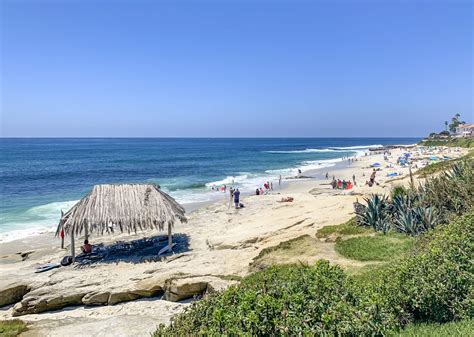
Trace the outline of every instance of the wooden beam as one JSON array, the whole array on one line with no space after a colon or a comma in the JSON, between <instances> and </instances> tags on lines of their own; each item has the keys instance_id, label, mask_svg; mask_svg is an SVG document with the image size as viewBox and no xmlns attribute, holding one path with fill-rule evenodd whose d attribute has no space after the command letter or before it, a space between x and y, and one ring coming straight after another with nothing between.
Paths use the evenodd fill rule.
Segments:
<instances>
[{"instance_id":1,"label":"wooden beam","mask_svg":"<svg viewBox=\"0 0 474 337\"><path fill-rule=\"evenodd\" d=\"M74 227L71 232L71 255L74 263L75 259L75 249L74 232Z\"/></svg>"},{"instance_id":2,"label":"wooden beam","mask_svg":"<svg viewBox=\"0 0 474 337\"><path fill-rule=\"evenodd\" d=\"M87 221L86 220L84 228L85 230L85 240L88 240L89 236L89 230Z\"/></svg>"},{"instance_id":3,"label":"wooden beam","mask_svg":"<svg viewBox=\"0 0 474 337\"><path fill-rule=\"evenodd\" d=\"M171 222L168 222L168 245L171 250L172 244L172 227Z\"/></svg>"}]
</instances>

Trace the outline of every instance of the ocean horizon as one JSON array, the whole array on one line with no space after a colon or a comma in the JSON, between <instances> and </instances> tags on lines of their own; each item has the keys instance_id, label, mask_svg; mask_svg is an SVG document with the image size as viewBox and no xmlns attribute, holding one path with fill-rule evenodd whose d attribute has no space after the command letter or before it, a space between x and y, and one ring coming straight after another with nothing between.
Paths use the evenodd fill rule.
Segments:
<instances>
[{"instance_id":1,"label":"ocean horizon","mask_svg":"<svg viewBox=\"0 0 474 337\"><path fill-rule=\"evenodd\" d=\"M284 177L294 175L299 170L310 171L332 167L341 161L342 157L361 155L371 147L386 145L411 144L418 142L421 138L394 138L372 137L346 138L342 137L324 138L209 138L81 138L0 138L0 147L2 155L0 159L0 242L5 242L54 229L59 219L61 210L66 211L97 184L110 183L155 183L181 203L186 204L214 201L227 197L223 192L212 190L224 185L238 187L245 193L250 193L267 181L276 181L280 174Z\"/></svg>"}]
</instances>

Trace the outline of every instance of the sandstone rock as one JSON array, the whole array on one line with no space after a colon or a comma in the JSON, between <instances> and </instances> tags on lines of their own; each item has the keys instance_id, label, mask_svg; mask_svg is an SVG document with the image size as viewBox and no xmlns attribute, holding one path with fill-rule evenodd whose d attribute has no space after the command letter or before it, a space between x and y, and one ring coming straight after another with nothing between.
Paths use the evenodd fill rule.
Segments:
<instances>
[{"instance_id":1,"label":"sandstone rock","mask_svg":"<svg viewBox=\"0 0 474 337\"><path fill-rule=\"evenodd\" d=\"M164 290L165 278L161 277L153 277L151 278L145 279L138 282L135 285L136 290L145 297L151 297L163 292Z\"/></svg>"},{"instance_id":2,"label":"sandstone rock","mask_svg":"<svg viewBox=\"0 0 474 337\"><path fill-rule=\"evenodd\" d=\"M0 307L16 303L22 299L24 295L28 293L30 289L28 285L15 282L3 284L0 285Z\"/></svg>"},{"instance_id":3,"label":"sandstone rock","mask_svg":"<svg viewBox=\"0 0 474 337\"><path fill-rule=\"evenodd\" d=\"M196 276L198 277L176 278L170 279L166 281L165 288L164 299L170 301L175 302L201 295L211 292L220 291L226 288L230 285L237 283L234 281L228 281L212 276Z\"/></svg>"},{"instance_id":4,"label":"sandstone rock","mask_svg":"<svg viewBox=\"0 0 474 337\"><path fill-rule=\"evenodd\" d=\"M72 292L61 294L54 294L54 293L44 296L37 296L33 294L24 297L22 301L16 304L13 309L13 316L18 316L27 314L40 313L42 312L60 309L72 305L78 305L82 304L82 298L87 294L84 292L77 292L73 290Z\"/></svg>"},{"instance_id":5,"label":"sandstone rock","mask_svg":"<svg viewBox=\"0 0 474 337\"><path fill-rule=\"evenodd\" d=\"M123 302L131 301L142 297L141 295L132 291L121 291L119 292L110 293L110 295L108 301L108 305L111 305Z\"/></svg>"},{"instance_id":6,"label":"sandstone rock","mask_svg":"<svg viewBox=\"0 0 474 337\"><path fill-rule=\"evenodd\" d=\"M82 303L86 305L107 305L109 300L110 293L108 292L92 292L94 293L89 293L85 295L82 299Z\"/></svg>"}]
</instances>

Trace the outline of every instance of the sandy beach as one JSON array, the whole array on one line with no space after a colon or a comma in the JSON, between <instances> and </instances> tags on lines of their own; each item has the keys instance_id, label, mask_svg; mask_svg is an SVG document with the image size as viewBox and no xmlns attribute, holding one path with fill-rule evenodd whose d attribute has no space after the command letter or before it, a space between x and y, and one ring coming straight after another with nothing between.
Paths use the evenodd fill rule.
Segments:
<instances>
[{"instance_id":1,"label":"sandy beach","mask_svg":"<svg viewBox=\"0 0 474 337\"><path fill-rule=\"evenodd\" d=\"M255 257L264 249L303 235L315 236L316 231L325 226L343 223L353 216L353 203L372 193L389 193L394 186L409 184L409 168L397 165L396 160L403 153L409 151L418 159L414 167L413 172L431 155L446 156L456 159L465 152L459 149L431 149L429 153L415 146L409 150L395 147L385 161L383 151L359 157L350 163L345 160L334 167L302 172L302 176L312 178L286 179L281 189L275 181L274 190L266 195L243 195L242 200L246 207L237 210L229 206L228 194L223 195L221 200L215 203L191 206L187 224L175 224L175 233L187 235L189 242L189 250L169 256L158 262L97 264L82 268L63 267L39 274L34 273L36 267L49 262L57 262L65 255L69 254L68 245L64 250L59 248L59 239L47 234L0 244L0 270L2 277L0 289L5 289L14 285L29 288L22 302L1 308L0 319L8 319L20 313L27 313L18 317L29 324L30 329L24 336L130 336L145 335L155 330L159 323L168 323L171 317L189 305L189 300L174 302L162 298L164 292L174 296L195 287L208 291L223 289L251 272L250 265ZM344 259L328 246L321 246L317 253L299 257L292 262L312 263L318 259L327 259L348 269L354 267L354 261ZM121 234L112 236L91 237L92 243L134 239L162 234L157 232L140 232L136 235ZM349 190L334 190L329 184L333 175L337 179L351 180L354 174L357 185ZM365 184L373 169L370 165L377 162L381 164L376 176L377 185L370 187ZM36 309L52 307L61 301L71 303L62 309L29 314ZM77 305L85 298L90 299L90 305ZM293 202L280 202L283 197L294 197ZM397 172L398 177L387 177L392 172ZM327 171L330 179L323 178Z\"/></svg>"}]
</instances>

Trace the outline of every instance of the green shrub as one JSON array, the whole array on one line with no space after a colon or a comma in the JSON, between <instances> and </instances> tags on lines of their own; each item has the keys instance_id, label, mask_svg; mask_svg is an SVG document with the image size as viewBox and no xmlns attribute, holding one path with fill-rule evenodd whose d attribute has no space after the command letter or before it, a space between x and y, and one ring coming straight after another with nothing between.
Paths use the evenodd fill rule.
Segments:
<instances>
[{"instance_id":1,"label":"green shrub","mask_svg":"<svg viewBox=\"0 0 474 337\"><path fill-rule=\"evenodd\" d=\"M441 216L440 221L444 223L449 222L454 216L461 215L473 208L474 202L474 179L473 160L461 162L453 166L451 170L439 176L427 180L424 185L420 186L416 191L422 198L423 206L435 208Z\"/></svg>"},{"instance_id":2,"label":"green shrub","mask_svg":"<svg viewBox=\"0 0 474 337\"><path fill-rule=\"evenodd\" d=\"M160 326L154 336L183 335L252 335L269 336L282 335L286 336L301 335L367 335L375 332L379 334L396 323L395 317L385 315L384 310L378 310L370 297L358 298L359 290L338 266L332 266L326 261L319 261L314 267L296 266L275 266L254 274L244 279L240 285L232 287L222 293L192 304L185 313L175 317L170 327Z\"/></svg>"},{"instance_id":3,"label":"green shrub","mask_svg":"<svg viewBox=\"0 0 474 337\"><path fill-rule=\"evenodd\" d=\"M23 321L16 319L12 320L8 320L0 321L0 336L5 337L15 337L19 335L21 333L27 330L27 326L26 325Z\"/></svg>"},{"instance_id":4,"label":"green shrub","mask_svg":"<svg viewBox=\"0 0 474 337\"><path fill-rule=\"evenodd\" d=\"M473 255L474 211L448 225L440 226L429 233L416 239L417 244L411 254L384 267L376 277L359 279L346 276L340 268L322 260L312 267L297 265L275 266L248 276L238 285L194 303L183 313L174 317L170 326L160 326L153 336L184 335L284 335L330 335L361 336L386 335L389 330L394 330L414 322L443 322L474 317L474 280L472 259Z\"/></svg>"},{"instance_id":5,"label":"green shrub","mask_svg":"<svg viewBox=\"0 0 474 337\"><path fill-rule=\"evenodd\" d=\"M474 139L465 137L467 138L457 138L435 139L430 139L422 140L419 145L428 146L441 146L454 147L473 148L474 146Z\"/></svg>"},{"instance_id":6,"label":"green shrub","mask_svg":"<svg viewBox=\"0 0 474 337\"><path fill-rule=\"evenodd\" d=\"M474 279L472 259L474 255L474 244L473 240L474 226L474 212L471 212L448 225L442 226L417 240L416 250L415 254L402 260L392 267L384 272L384 276L374 283L375 291L390 301L390 305L398 310L398 316L401 321L406 320L408 315L411 320L422 321L445 322L460 319L474 317Z\"/></svg>"},{"instance_id":7,"label":"green shrub","mask_svg":"<svg viewBox=\"0 0 474 337\"><path fill-rule=\"evenodd\" d=\"M361 261L387 261L401 256L405 253L410 250L414 242L413 238L397 233L392 233L387 235L382 235L378 234L374 236L356 237L336 242L335 249L341 255L348 258Z\"/></svg>"},{"instance_id":8,"label":"green shrub","mask_svg":"<svg viewBox=\"0 0 474 337\"><path fill-rule=\"evenodd\" d=\"M405 196L408 192L408 190L403 186L399 185L394 187L393 188L391 192L391 198L393 199L398 196Z\"/></svg>"},{"instance_id":9,"label":"green shrub","mask_svg":"<svg viewBox=\"0 0 474 337\"><path fill-rule=\"evenodd\" d=\"M384 233L393 230L415 236L432 229L441 223L448 223L453 217L461 215L469 211L474 206L474 172L473 168L474 162L473 158L468 158L451 166L449 171L429 179L422 185L405 190L393 190L391 200L385 196L375 195L365 199L367 206L358 206L357 217L357 222L362 225L369 226L376 230Z\"/></svg>"}]
</instances>

